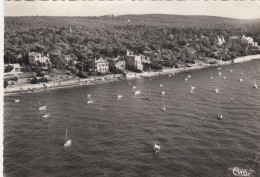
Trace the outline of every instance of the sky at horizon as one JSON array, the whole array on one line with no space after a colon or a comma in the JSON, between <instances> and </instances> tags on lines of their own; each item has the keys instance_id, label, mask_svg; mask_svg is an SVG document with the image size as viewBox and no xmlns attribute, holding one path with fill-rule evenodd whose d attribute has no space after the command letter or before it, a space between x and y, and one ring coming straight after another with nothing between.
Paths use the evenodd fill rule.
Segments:
<instances>
[{"instance_id":1,"label":"sky at horizon","mask_svg":"<svg viewBox=\"0 0 260 177\"><path fill-rule=\"evenodd\" d=\"M187 15L204 15L225 17L243 19L249 19L260 18L260 0L250 1L153 1L149 0L141 1L133 1L129 0L117 1L40 1L37 0L33 1L4 1L4 16L98 16L112 14L116 15L135 14L164 14Z\"/></svg>"}]
</instances>

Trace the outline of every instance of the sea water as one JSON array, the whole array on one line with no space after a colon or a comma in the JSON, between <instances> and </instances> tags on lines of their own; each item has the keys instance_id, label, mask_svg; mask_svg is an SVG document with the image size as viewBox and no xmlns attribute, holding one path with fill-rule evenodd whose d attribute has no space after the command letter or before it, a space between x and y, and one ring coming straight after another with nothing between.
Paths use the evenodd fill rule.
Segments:
<instances>
[{"instance_id":1,"label":"sea water","mask_svg":"<svg viewBox=\"0 0 260 177\"><path fill-rule=\"evenodd\" d=\"M96 176L129 177L145 176L150 177L154 176L199 177L228 177L234 176L228 168L235 167L246 169L253 168L253 163L248 161L247 158L254 159L260 150L260 90L253 87L255 82L260 86L260 73L259 69L260 61L255 60L246 63L223 66L219 77L217 67L177 74L173 77L163 76L136 79L118 81L88 86L84 86L39 92L5 96L4 101L4 173L6 177L28 177L87 176L92 177ZM72 140L72 145L64 149L64 141L67 124L68 122L68 138ZM161 146L160 153L153 154L153 144L158 141ZM164 101L166 112L161 111L162 103L162 91L165 91ZM38 107L48 104L46 112L39 112ZM259 176L259 170L255 164L253 176ZM135 96L132 85L136 86L136 90L140 90L141 94ZM87 104L88 94L92 95L93 104ZM40 117L50 111L52 117L46 118ZM190 94L190 86L196 86L194 93ZM123 96L121 99L117 99L118 89ZM219 120L216 114L223 114L223 119ZM184 79L191 73L191 77L186 83ZM149 87L152 101L148 101L149 93ZM15 103L14 99L19 99L20 103ZM243 78L243 83L239 82L239 78ZM220 93L214 92L217 87ZM243 77L239 74L243 72Z\"/></svg>"}]
</instances>

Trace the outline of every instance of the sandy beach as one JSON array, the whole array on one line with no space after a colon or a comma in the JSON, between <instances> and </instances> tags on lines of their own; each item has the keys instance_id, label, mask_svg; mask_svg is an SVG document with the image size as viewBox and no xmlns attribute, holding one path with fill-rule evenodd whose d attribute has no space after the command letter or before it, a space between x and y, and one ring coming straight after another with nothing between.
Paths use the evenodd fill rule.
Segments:
<instances>
[{"instance_id":1,"label":"sandy beach","mask_svg":"<svg viewBox=\"0 0 260 177\"><path fill-rule=\"evenodd\" d=\"M134 79L142 77L149 77L161 75L173 75L182 72L186 72L188 71L201 69L211 67L215 67L223 65L226 65L251 61L251 60L260 59L260 55L248 55L250 56L239 57L235 59L234 58L234 62L230 61L217 61L219 62L215 64L201 63L190 67L180 68L165 68L161 71L153 72L148 72L136 73L128 71L126 74L126 78L122 78L122 74L117 74L101 76L90 76L92 77L81 79L83 78L72 77L68 79L60 81L54 81L46 83L34 84L11 85L4 89L4 95L15 94L17 94L27 92L32 92L45 90L49 90L62 88L80 86L91 85L95 84L108 82L121 80L124 79Z\"/></svg>"}]
</instances>

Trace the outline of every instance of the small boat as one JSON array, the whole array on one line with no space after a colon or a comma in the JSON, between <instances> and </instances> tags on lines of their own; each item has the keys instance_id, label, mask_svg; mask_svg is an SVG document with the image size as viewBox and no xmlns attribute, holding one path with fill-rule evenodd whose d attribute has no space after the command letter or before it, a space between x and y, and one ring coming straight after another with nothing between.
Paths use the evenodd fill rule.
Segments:
<instances>
[{"instance_id":1,"label":"small boat","mask_svg":"<svg viewBox=\"0 0 260 177\"><path fill-rule=\"evenodd\" d=\"M90 97L93 95L89 94L87 96L88 98L92 98Z\"/></svg>"},{"instance_id":2,"label":"small boat","mask_svg":"<svg viewBox=\"0 0 260 177\"><path fill-rule=\"evenodd\" d=\"M154 152L157 153L160 151L160 144L157 142L155 142L154 147Z\"/></svg>"},{"instance_id":3,"label":"small boat","mask_svg":"<svg viewBox=\"0 0 260 177\"><path fill-rule=\"evenodd\" d=\"M162 91L162 95L164 96L165 95L165 91Z\"/></svg>"},{"instance_id":4,"label":"small boat","mask_svg":"<svg viewBox=\"0 0 260 177\"><path fill-rule=\"evenodd\" d=\"M217 116L219 120L220 118L220 121L223 117L223 115L222 114L218 114Z\"/></svg>"},{"instance_id":5,"label":"small boat","mask_svg":"<svg viewBox=\"0 0 260 177\"><path fill-rule=\"evenodd\" d=\"M163 106L161 108L162 111L166 111L166 107L164 105L164 95L163 97Z\"/></svg>"},{"instance_id":6,"label":"small boat","mask_svg":"<svg viewBox=\"0 0 260 177\"><path fill-rule=\"evenodd\" d=\"M134 92L135 95L139 95L140 94L140 90Z\"/></svg>"},{"instance_id":7,"label":"small boat","mask_svg":"<svg viewBox=\"0 0 260 177\"><path fill-rule=\"evenodd\" d=\"M87 104L91 104L95 101L92 100L88 100Z\"/></svg>"},{"instance_id":8,"label":"small boat","mask_svg":"<svg viewBox=\"0 0 260 177\"><path fill-rule=\"evenodd\" d=\"M191 88L193 91L196 87L195 86L191 86Z\"/></svg>"},{"instance_id":9,"label":"small boat","mask_svg":"<svg viewBox=\"0 0 260 177\"><path fill-rule=\"evenodd\" d=\"M47 109L47 105L45 106L43 106L39 107L39 110L42 111Z\"/></svg>"},{"instance_id":10,"label":"small boat","mask_svg":"<svg viewBox=\"0 0 260 177\"><path fill-rule=\"evenodd\" d=\"M243 82L243 79L241 78L238 80L241 82Z\"/></svg>"},{"instance_id":11,"label":"small boat","mask_svg":"<svg viewBox=\"0 0 260 177\"><path fill-rule=\"evenodd\" d=\"M16 101L15 99L15 103L19 103L21 101L17 99Z\"/></svg>"},{"instance_id":12,"label":"small boat","mask_svg":"<svg viewBox=\"0 0 260 177\"><path fill-rule=\"evenodd\" d=\"M185 78L185 81L188 81L188 78Z\"/></svg>"},{"instance_id":13,"label":"small boat","mask_svg":"<svg viewBox=\"0 0 260 177\"><path fill-rule=\"evenodd\" d=\"M216 68L219 70L223 69L219 67L220 68Z\"/></svg>"},{"instance_id":14,"label":"small boat","mask_svg":"<svg viewBox=\"0 0 260 177\"><path fill-rule=\"evenodd\" d=\"M223 73L219 72L218 75L221 76L221 74Z\"/></svg>"},{"instance_id":15,"label":"small boat","mask_svg":"<svg viewBox=\"0 0 260 177\"><path fill-rule=\"evenodd\" d=\"M70 146L71 146L72 142L70 139L67 139L68 127L68 122L67 124L65 136L64 147L65 148L66 148Z\"/></svg>"},{"instance_id":16,"label":"small boat","mask_svg":"<svg viewBox=\"0 0 260 177\"><path fill-rule=\"evenodd\" d=\"M215 92L218 93L219 93L219 89L215 89Z\"/></svg>"},{"instance_id":17,"label":"small boat","mask_svg":"<svg viewBox=\"0 0 260 177\"><path fill-rule=\"evenodd\" d=\"M186 76L189 78L191 78L191 75L189 74Z\"/></svg>"},{"instance_id":18,"label":"small boat","mask_svg":"<svg viewBox=\"0 0 260 177\"><path fill-rule=\"evenodd\" d=\"M171 77L173 75L169 74L168 77Z\"/></svg>"},{"instance_id":19,"label":"small boat","mask_svg":"<svg viewBox=\"0 0 260 177\"><path fill-rule=\"evenodd\" d=\"M118 90L118 94L117 98L119 99L123 97L124 96L119 94L119 88Z\"/></svg>"},{"instance_id":20,"label":"small boat","mask_svg":"<svg viewBox=\"0 0 260 177\"><path fill-rule=\"evenodd\" d=\"M136 86L133 86L132 89L136 89Z\"/></svg>"},{"instance_id":21,"label":"small boat","mask_svg":"<svg viewBox=\"0 0 260 177\"><path fill-rule=\"evenodd\" d=\"M224 79L226 79L225 75L223 78Z\"/></svg>"},{"instance_id":22,"label":"small boat","mask_svg":"<svg viewBox=\"0 0 260 177\"><path fill-rule=\"evenodd\" d=\"M163 84L160 84L160 87L163 87Z\"/></svg>"},{"instance_id":23,"label":"small boat","mask_svg":"<svg viewBox=\"0 0 260 177\"><path fill-rule=\"evenodd\" d=\"M243 75L243 73L240 73L240 75Z\"/></svg>"},{"instance_id":24,"label":"small boat","mask_svg":"<svg viewBox=\"0 0 260 177\"><path fill-rule=\"evenodd\" d=\"M195 92L194 91L196 87L195 86L191 86L190 92L191 94Z\"/></svg>"},{"instance_id":25,"label":"small boat","mask_svg":"<svg viewBox=\"0 0 260 177\"><path fill-rule=\"evenodd\" d=\"M231 72L233 72L232 68L230 71Z\"/></svg>"},{"instance_id":26,"label":"small boat","mask_svg":"<svg viewBox=\"0 0 260 177\"><path fill-rule=\"evenodd\" d=\"M42 116L43 118L47 118L51 116L51 115L52 114L48 113Z\"/></svg>"},{"instance_id":27,"label":"small boat","mask_svg":"<svg viewBox=\"0 0 260 177\"><path fill-rule=\"evenodd\" d=\"M232 97L229 99L234 100L234 98Z\"/></svg>"},{"instance_id":28,"label":"small boat","mask_svg":"<svg viewBox=\"0 0 260 177\"><path fill-rule=\"evenodd\" d=\"M210 79L213 79L212 75L211 77L210 75Z\"/></svg>"}]
</instances>

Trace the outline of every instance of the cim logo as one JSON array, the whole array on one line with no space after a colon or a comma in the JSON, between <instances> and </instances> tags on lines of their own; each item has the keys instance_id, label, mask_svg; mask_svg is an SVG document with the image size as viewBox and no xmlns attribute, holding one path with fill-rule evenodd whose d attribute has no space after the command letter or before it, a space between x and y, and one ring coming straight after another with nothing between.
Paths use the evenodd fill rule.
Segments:
<instances>
[{"instance_id":1,"label":"cim logo","mask_svg":"<svg viewBox=\"0 0 260 177\"><path fill-rule=\"evenodd\" d=\"M233 173L235 176L243 177L247 177L248 176L249 177L250 176L253 171L254 173L254 171L250 169L251 170L244 169L240 169L237 167L233 167L235 168L230 168L230 169Z\"/></svg>"}]
</instances>

